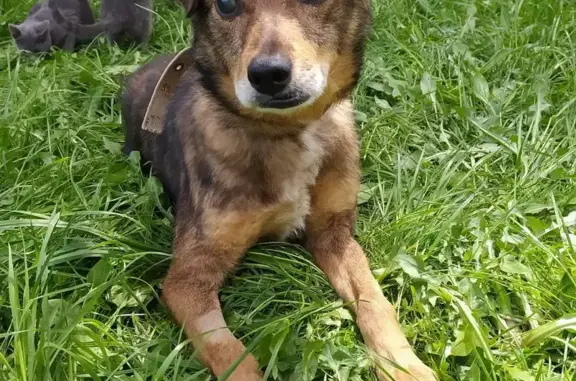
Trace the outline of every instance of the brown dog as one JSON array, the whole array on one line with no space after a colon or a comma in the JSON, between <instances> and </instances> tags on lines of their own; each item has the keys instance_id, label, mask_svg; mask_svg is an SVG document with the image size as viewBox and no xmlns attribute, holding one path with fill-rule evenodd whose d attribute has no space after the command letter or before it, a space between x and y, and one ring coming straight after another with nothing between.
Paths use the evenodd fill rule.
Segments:
<instances>
[{"instance_id":1,"label":"brown dog","mask_svg":"<svg viewBox=\"0 0 576 381\"><path fill-rule=\"evenodd\" d=\"M200 354L201 360L219 377L243 355L245 348L226 326L219 303L218 293L226 275L234 269L248 248L262 238L284 239L300 231L306 232L306 246L341 297L352 306L365 341L384 371L379 372L381 380L388 379L387 372L397 380L435 380L433 372L417 358L401 330L393 307L386 299L369 269L367 258L353 236L356 201L360 180L358 143L349 96L359 78L364 43L371 19L369 0L182 0L195 28L193 47L181 56L182 63L170 64L174 56L160 57L140 69L129 80L124 94L123 111L126 127L126 151L138 150L160 178L176 206L174 258L164 283L163 299ZM259 365L249 354L231 374L229 381L261 381ZM183 72L179 79L163 79L157 89L165 103L152 102L152 117L146 111L162 73L166 68ZM389 362L397 364L411 374L390 366ZM156 122L156 130L141 127Z\"/></svg>"}]
</instances>

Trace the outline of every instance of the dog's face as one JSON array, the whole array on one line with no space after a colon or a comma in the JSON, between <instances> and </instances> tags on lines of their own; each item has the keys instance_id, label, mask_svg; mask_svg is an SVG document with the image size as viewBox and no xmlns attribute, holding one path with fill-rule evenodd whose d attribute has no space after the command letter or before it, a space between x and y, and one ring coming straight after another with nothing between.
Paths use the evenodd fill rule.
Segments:
<instances>
[{"instance_id":1,"label":"dog's face","mask_svg":"<svg viewBox=\"0 0 576 381\"><path fill-rule=\"evenodd\" d=\"M196 56L201 71L213 92L242 113L261 117L272 114L310 119L319 118L329 105L348 94L357 82L362 60L363 44L371 22L369 0L183 0L194 24Z\"/></svg>"}]
</instances>

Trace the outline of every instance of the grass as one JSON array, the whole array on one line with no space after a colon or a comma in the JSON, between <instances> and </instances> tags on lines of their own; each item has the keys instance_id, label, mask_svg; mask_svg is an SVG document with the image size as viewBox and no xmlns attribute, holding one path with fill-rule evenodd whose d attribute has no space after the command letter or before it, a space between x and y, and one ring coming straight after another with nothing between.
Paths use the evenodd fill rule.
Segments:
<instances>
[{"instance_id":1,"label":"grass","mask_svg":"<svg viewBox=\"0 0 576 381\"><path fill-rule=\"evenodd\" d=\"M574 380L576 376L576 5L572 0L496 0L474 1L438 0L374 0L375 25L360 86L354 96L362 141L363 189L360 199L357 235L386 294L397 307L401 323L419 355L446 380ZM206 380L210 378L158 300L162 277L170 259L171 213L163 208L159 182L141 176L135 157L126 158L119 152L122 135L117 95L123 77L157 53L177 51L186 45L189 27L173 1L158 1L155 33L149 51L121 51L101 41L74 54L59 52L43 59L20 56L9 39L7 22L22 19L32 1L3 0L0 4L0 358L0 380ZM222 302L230 325L267 367L268 380L374 380L356 327L322 274L300 248L283 245L264 245L254 248L222 292Z\"/></svg>"}]
</instances>

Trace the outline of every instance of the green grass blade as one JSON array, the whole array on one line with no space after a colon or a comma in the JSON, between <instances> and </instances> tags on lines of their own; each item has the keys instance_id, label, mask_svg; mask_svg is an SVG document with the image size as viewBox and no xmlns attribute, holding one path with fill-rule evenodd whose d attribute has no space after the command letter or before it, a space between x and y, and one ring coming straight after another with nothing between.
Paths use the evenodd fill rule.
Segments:
<instances>
[{"instance_id":1,"label":"green grass blade","mask_svg":"<svg viewBox=\"0 0 576 381\"><path fill-rule=\"evenodd\" d=\"M529 331L530 332L526 333L523 339L523 347L532 347L537 345L557 334L565 330L571 329L576 331L576 315L570 315L553 321L549 322Z\"/></svg>"}]
</instances>

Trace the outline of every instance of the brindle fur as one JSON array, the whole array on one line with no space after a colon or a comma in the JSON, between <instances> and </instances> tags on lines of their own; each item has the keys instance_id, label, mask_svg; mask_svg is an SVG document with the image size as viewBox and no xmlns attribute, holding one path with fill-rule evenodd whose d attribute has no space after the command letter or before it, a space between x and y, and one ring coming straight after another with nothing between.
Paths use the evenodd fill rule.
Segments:
<instances>
[{"instance_id":1,"label":"brindle fur","mask_svg":"<svg viewBox=\"0 0 576 381\"><path fill-rule=\"evenodd\" d=\"M164 282L163 299L200 354L201 359L217 377L221 375L244 353L245 348L226 327L218 299L218 292L227 274L233 270L249 247L263 237L285 238L300 229L307 235L306 245L341 297L351 304L365 341L380 366L379 378L385 381L387 373L399 380L434 380L433 372L416 357L399 326L394 309L371 274L366 256L353 237L356 201L360 180L358 141L349 96L358 79L361 68L364 41L370 24L369 0L327 0L309 4L295 0L254 0L242 2L242 13L234 19L224 19L214 10L214 0L182 0L195 28L192 52L195 64L183 76L170 102L162 133L157 135L140 129L154 86L173 55L160 57L141 68L129 79L124 93L123 112L126 128L126 151L137 150L160 178L176 207L173 261ZM327 62L331 67L324 93L313 104L285 113L268 113L243 107L235 98L234 81L245 72L251 57L263 51L281 51L289 55L293 61ZM233 372L229 381L254 381L263 379L258 364L249 354ZM399 370L383 358L396 363L411 374Z\"/></svg>"}]
</instances>

